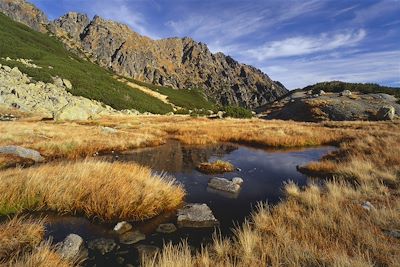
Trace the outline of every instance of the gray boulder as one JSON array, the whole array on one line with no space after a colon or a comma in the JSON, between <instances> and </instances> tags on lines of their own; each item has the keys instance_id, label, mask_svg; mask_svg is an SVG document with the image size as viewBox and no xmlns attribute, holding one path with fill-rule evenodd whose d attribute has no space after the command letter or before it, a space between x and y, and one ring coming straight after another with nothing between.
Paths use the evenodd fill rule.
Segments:
<instances>
[{"instance_id":1,"label":"gray boulder","mask_svg":"<svg viewBox=\"0 0 400 267\"><path fill-rule=\"evenodd\" d=\"M125 221L121 221L123 222L120 222L116 225L115 226L113 230L117 233L119 234L123 234L131 230L132 229L132 225Z\"/></svg>"},{"instance_id":2,"label":"gray boulder","mask_svg":"<svg viewBox=\"0 0 400 267\"><path fill-rule=\"evenodd\" d=\"M396 111L394 107L392 106L384 106L380 108L377 113L377 119L380 120L393 120L395 116Z\"/></svg>"},{"instance_id":3,"label":"gray boulder","mask_svg":"<svg viewBox=\"0 0 400 267\"><path fill-rule=\"evenodd\" d=\"M186 204L183 208L179 209L177 214L178 216L177 221L178 227L200 228L204 228L213 227L219 225L218 220L214 216L212 212L209 207L205 204Z\"/></svg>"},{"instance_id":4,"label":"gray boulder","mask_svg":"<svg viewBox=\"0 0 400 267\"><path fill-rule=\"evenodd\" d=\"M340 95L341 96L348 96L352 95L352 92L348 90L345 90L341 92Z\"/></svg>"},{"instance_id":5,"label":"gray boulder","mask_svg":"<svg viewBox=\"0 0 400 267\"><path fill-rule=\"evenodd\" d=\"M70 234L59 245L58 253L65 259L74 261L86 259L88 255L88 251L85 247L84 240L78 235L74 234Z\"/></svg>"},{"instance_id":6,"label":"gray boulder","mask_svg":"<svg viewBox=\"0 0 400 267\"><path fill-rule=\"evenodd\" d=\"M18 146L2 146L4 147L0 147L0 154L8 154L16 156L23 158L30 159L36 162L43 162L45 159L41 156L39 152L34 150L25 148Z\"/></svg>"},{"instance_id":7,"label":"gray boulder","mask_svg":"<svg viewBox=\"0 0 400 267\"><path fill-rule=\"evenodd\" d=\"M220 190L232 193L237 193L239 192L241 188L241 183L242 185L243 181L241 178L233 178L236 179L231 181L224 178L213 177L215 178L211 178L208 184L209 187L218 190Z\"/></svg>"}]
</instances>

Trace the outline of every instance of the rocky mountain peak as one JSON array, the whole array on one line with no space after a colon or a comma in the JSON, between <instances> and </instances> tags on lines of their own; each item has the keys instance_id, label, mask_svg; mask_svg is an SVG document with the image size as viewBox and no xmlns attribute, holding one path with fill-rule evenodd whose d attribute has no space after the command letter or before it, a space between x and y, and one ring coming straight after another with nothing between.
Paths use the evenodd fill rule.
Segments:
<instances>
[{"instance_id":1,"label":"rocky mountain peak","mask_svg":"<svg viewBox=\"0 0 400 267\"><path fill-rule=\"evenodd\" d=\"M201 88L209 98L223 105L239 105L247 108L254 109L270 102L287 93L286 89L279 83L273 81L261 71L253 67L238 62L231 57L220 53L213 54L204 43L198 42L189 37L181 38L170 38L158 40L152 40L133 31L126 25L96 16L90 21L86 15L73 12L70 12L49 24L49 30L63 41L68 48L74 51L78 51L100 65L111 70L120 75L159 85L168 86L177 89ZM4 9L4 3L16 3L14 7L30 5L22 0L13 1L7 0L0 0L3 5L0 10L6 9L10 12L12 4L7 4ZM25 17L35 17L27 8L22 9L19 16L30 22ZM36 10L37 21L47 21L42 18L42 13ZM37 28L37 24L33 23L27 24Z\"/></svg>"},{"instance_id":2,"label":"rocky mountain peak","mask_svg":"<svg viewBox=\"0 0 400 267\"><path fill-rule=\"evenodd\" d=\"M46 32L46 26L48 23L48 19L46 15L40 10L33 5L29 3L24 0L0 0L0 11L14 20L24 24L38 31L42 32Z\"/></svg>"}]
</instances>

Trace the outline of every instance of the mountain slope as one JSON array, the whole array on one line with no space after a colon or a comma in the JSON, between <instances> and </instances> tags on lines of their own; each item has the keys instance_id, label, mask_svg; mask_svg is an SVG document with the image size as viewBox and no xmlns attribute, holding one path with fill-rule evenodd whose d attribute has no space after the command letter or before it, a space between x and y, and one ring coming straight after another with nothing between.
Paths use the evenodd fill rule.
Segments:
<instances>
[{"instance_id":1,"label":"mountain slope","mask_svg":"<svg viewBox=\"0 0 400 267\"><path fill-rule=\"evenodd\" d=\"M207 95L219 103L225 105L233 104L250 108L254 108L274 100L287 92L285 88L273 81L266 75L256 68L239 63L230 57L220 53L212 54L205 44L196 42L190 38L171 38L159 40L153 40L135 33L126 25L103 19L96 16L91 22L85 14L69 13L51 23L51 30L68 44L78 44L81 50L92 59L104 67L109 68L118 74L153 83L180 89L189 88L203 88Z\"/></svg>"},{"instance_id":2,"label":"mountain slope","mask_svg":"<svg viewBox=\"0 0 400 267\"><path fill-rule=\"evenodd\" d=\"M201 89L211 99L222 105L238 105L253 109L268 103L285 94L287 90L278 82L274 82L265 74L253 67L239 63L230 57L220 53L212 54L205 44L196 42L190 38L171 38L159 40L154 40L136 33L126 25L103 19L97 16L90 20L85 14L69 13L48 24L46 28L54 34L70 49L105 68L109 69L119 75L154 84L179 89ZM0 0L0 10L14 19L37 29L37 23L31 23L41 17L42 12L23 0ZM18 9L17 14L13 11ZM43 22L48 20L43 18Z\"/></svg>"},{"instance_id":3,"label":"mountain slope","mask_svg":"<svg viewBox=\"0 0 400 267\"><path fill-rule=\"evenodd\" d=\"M45 34L33 30L19 23L13 21L4 15L0 13L0 34L1 38L0 47L0 63L10 66L17 66L25 73L39 81L51 82L53 77L57 76L68 79L72 82L73 87L70 91L72 94L100 101L117 109L135 109L143 112L147 111L155 113L166 113L172 111L172 107L159 100L114 79L113 74L90 62L86 61L67 51L61 42ZM22 59L30 59L41 68L35 68L29 67L15 60ZM14 60L6 61L6 56Z\"/></svg>"}]
</instances>

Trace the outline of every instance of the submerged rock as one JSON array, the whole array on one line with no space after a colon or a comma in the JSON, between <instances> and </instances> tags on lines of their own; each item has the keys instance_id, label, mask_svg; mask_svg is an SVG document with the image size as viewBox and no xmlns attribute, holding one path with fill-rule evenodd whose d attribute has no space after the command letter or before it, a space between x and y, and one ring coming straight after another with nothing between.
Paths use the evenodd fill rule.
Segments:
<instances>
[{"instance_id":1,"label":"submerged rock","mask_svg":"<svg viewBox=\"0 0 400 267\"><path fill-rule=\"evenodd\" d=\"M121 221L123 222L120 222L116 225L115 226L113 230L119 234L123 234L131 230L132 229L132 225L125 221Z\"/></svg>"},{"instance_id":2,"label":"submerged rock","mask_svg":"<svg viewBox=\"0 0 400 267\"><path fill-rule=\"evenodd\" d=\"M209 187L218 190L220 190L232 193L237 193L239 192L241 188L241 184L243 183L243 179L237 177L235 178L231 181L224 178L223 178L213 177L215 178L211 178L208 184Z\"/></svg>"},{"instance_id":3,"label":"submerged rock","mask_svg":"<svg viewBox=\"0 0 400 267\"><path fill-rule=\"evenodd\" d=\"M82 260L87 258L88 254L88 252L85 246L84 241L79 235L73 234L69 234L60 245L59 249L58 250L59 254L64 258L68 260Z\"/></svg>"},{"instance_id":4,"label":"submerged rock","mask_svg":"<svg viewBox=\"0 0 400 267\"><path fill-rule=\"evenodd\" d=\"M178 210L178 216L177 220L178 226L179 227L204 228L217 226L219 223L208 206L205 204L187 204L182 208Z\"/></svg>"},{"instance_id":5,"label":"submerged rock","mask_svg":"<svg viewBox=\"0 0 400 267\"><path fill-rule=\"evenodd\" d=\"M146 236L142 233L139 231L130 231L123 234L119 237L120 242L123 244L128 244L126 245L134 244L142 240L146 240Z\"/></svg>"},{"instance_id":6,"label":"submerged rock","mask_svg":"<svg viewBox=\"0 0 400 267\"><path fill-rule=\"evenodd\" d=\"M25 148L18 146L2 146L4 147L0 147L0 154L8 154L16 156L23 158L30 159L36 162L43 162L45 159L41 156L39 152L34 150Z\"/></svg>"},{"instance_id":7,"label":"submerged rock","mask_svg":"<svg viewBox=\"0 0 400 267\"><path fill-rule=\"evenodd\" d=\"M137 245L136 248L138 250L139 258L141 259L145 257L147 258L151 258L155 257L160 250L158 247L150 245Z\"/></svg>"},{"instance_id":8,"label":"submerged rock","mask_svg":"<svg viewBox=\"0 0 400 267\"><path fill-rule=\"evenodd\" d=\"M157 227L156 231L160 233L172 233L176 231L177 229L175 225L171 223L167 223L165 224L161 224Z\"/></svg>"},{"instance_id":9,"label":"submerged rock","mask_svg":"<svg viewBox=\"0 0 400 267\"><path fill-rule=\"evenodd\" d=\"M98 238L100 239L96 239L89 242L88 247L92 250L96 251L103 255L104 255L111 252L116 249L118 249L118 247L115 241L112 239Z\"/></svg>"}]
</instances>

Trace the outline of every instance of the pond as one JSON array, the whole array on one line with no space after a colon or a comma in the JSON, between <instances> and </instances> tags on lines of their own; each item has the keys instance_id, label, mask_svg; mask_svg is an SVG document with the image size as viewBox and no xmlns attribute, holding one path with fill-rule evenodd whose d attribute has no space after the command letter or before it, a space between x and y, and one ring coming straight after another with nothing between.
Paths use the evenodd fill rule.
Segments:
<instances>
[{"instance_id":1,"label":"pond","mask_svg":"<svg viewBox=\"0 0 400 267\"><path fill-rule=\"evenodd\" d=\"M183 185L187 193L185 201L189 203L206 203L220 223L219 229L222 235L228 236L232 234L231 228L240 224L251 214L258 202L278 203L283 196L282 189L283 184L290 180L300 185L306 185L308 178L304 175L298 172L296 166L319 159L324 155L334 150L334 147L322 147L286 150L270 150L253 148L240 145L226 143L206 146L193 146L183 145L177 141L170 141L159 147L141 149L122 153L114 153L101 156L104 160L113 161L134 162L151 167L155 172L168 174L175 177L177 181ZM137 243L161 247L166 242L178 243L185 238L192 247L196 248L211 241L214 229L191 229L181 228L171 234L163 234L155 231L159 224L168 222L176 223L176 213L162 215L146 221L133 223L134 227L146 235L146 239ZM69 233L75 233L81 236L87 241L101 237L116 238L112 232L114 224L100 224L81 217L47 214L49 223L47 227L47 236L52 238L55 242L62 241ZM211 177L220 177L230 179L234 177L241 177L244 181L240 192L236 195L208 189L208 183ZM237 168L234 172L216 175L204 175L195 169L199 163L214 161L219 159L230 162ZM116 255L111 255L107 258L97 257L88 262L88 266L118 266L115 262ZM137 252L132 246L120 245L126 262L137 263Z\"/></svg>"}]
</instances>

